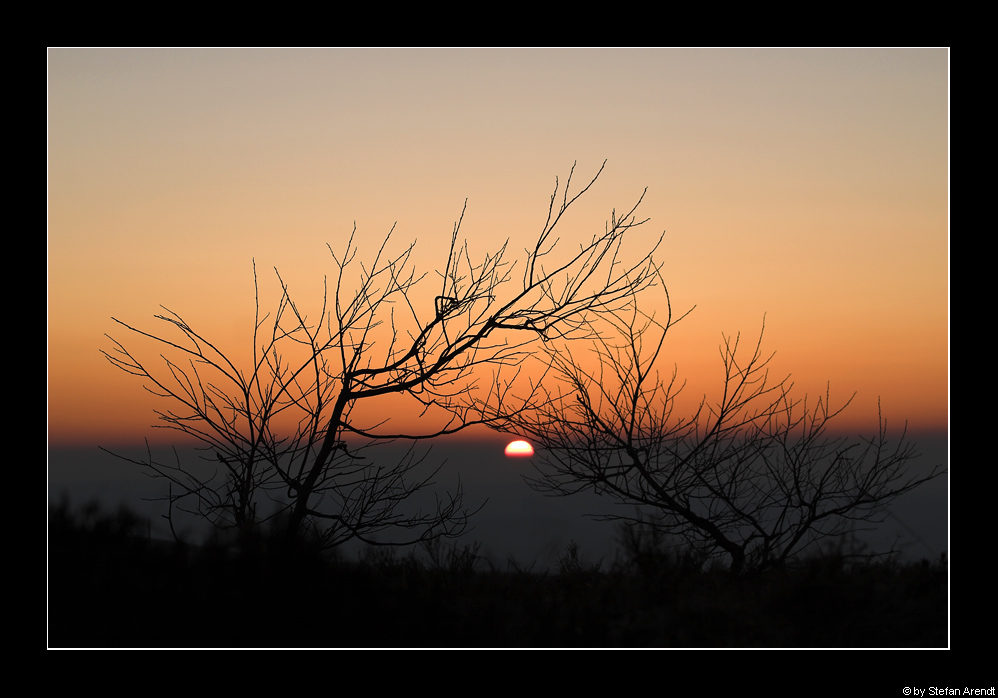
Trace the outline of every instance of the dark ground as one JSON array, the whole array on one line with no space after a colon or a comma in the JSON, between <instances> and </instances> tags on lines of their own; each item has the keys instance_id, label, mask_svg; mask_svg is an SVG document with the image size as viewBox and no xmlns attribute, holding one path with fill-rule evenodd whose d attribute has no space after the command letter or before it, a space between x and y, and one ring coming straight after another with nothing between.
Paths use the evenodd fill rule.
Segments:
<instances>
[{"instance_id":1,"label":"dark ground","mask_svg":"<svg viewBox=\"0 0 998 698\"><path fill-rule=\"evenodd\" d=\"M474 546L421 548L418 561L410 552L381 548L357 561L339 561L304 550L275 550L262 543L238 554L220 547L180 547L147 538L144 521L124 511L110 516L93 509L72 514L67 507L54 507L49 516L48 647L912 647L946 647L948 642L948 571L944 559L903 564L886 559L854 563L834 553L793 567L738 579L719 569L700 569L672 553L636 551L611 563L588 564L574 547L565 548L554 571L539 573L508 561L501 569L479 556Z\"/></svg>"}]
</instances>

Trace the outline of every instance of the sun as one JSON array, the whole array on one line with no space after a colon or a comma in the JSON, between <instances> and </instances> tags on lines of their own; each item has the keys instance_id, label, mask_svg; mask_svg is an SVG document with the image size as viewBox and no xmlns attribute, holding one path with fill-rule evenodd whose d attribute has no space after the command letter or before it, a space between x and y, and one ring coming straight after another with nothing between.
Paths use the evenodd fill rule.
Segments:
<instances>
[{"instance_id":1,"label":"sun","mask_svg":"<svg viewBox=\"0 0 998 698\"><path fill-rule=\"evenodd\" d=\"M529 457L534 455L534 449L527 441L521 440L515 440L508 444L505 449L505 455L509 457Z\"/></svg>"}]
</instances>

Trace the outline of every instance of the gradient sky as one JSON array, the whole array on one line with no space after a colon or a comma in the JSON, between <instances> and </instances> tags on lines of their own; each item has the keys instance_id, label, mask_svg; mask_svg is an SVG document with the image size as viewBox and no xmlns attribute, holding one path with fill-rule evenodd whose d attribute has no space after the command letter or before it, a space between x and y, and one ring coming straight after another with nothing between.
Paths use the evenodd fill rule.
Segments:
<instances>
[{"instance_id":1,"label":"gradient sky","mask_svg":"<svg viewBox=\"0 0 998 698\"><path fill-rule=\"evenodd\" d=\"M612 209L628 209L648 187L640 214L652 219L637 235L636 249L667 231L660 258L675 307L697 309L674 330L663 370L675 363L694 393L717 389L721 332L757 336L765 313L767 349L777 351L773 371L792 374L801 391L822 392L830 381L833 401L859 393L842 424L865 426L876 420L878 395L892 425L907 419L915 429L946 429L948 416L948 51L944 49L334 49L324 50L50 49L48 55L48 209L49 443L85 445L140 438L152 432L154 403L137 380L113 369L98 351L111 348L104 332L125 340L111 316L150 330L163 303L224 346L245 346L253 323L253 257L260 273L262 305L276 303L275 265L303 303L319 299L323 275L332 271L326 244L342 245L355 222L367 256L395 223L396 248L418 239L416 265L429 273L442 266L451 228L469 199L462 230L480 253L508 237L514 250L530 244L542 227L556 176L564 178L576 160L578 181L608 165L561 233L570 246L602 229Z\"/></svg>"}]
</instances>

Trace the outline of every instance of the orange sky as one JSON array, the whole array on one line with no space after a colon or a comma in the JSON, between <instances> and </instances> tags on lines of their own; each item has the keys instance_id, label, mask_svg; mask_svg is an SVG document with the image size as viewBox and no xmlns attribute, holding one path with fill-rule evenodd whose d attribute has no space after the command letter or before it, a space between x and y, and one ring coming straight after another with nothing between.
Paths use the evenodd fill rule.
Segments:
<instances>
[{"instance_id":1,"label":"orange sky","mask_svg":"<svg viewBox=\"0 0 998 698\"><path fill-rule=\"evenodd\" d=\"M162 303L226 346L245 346L252 328L252 258L257 259L264 307L276 302L275 265L305 304L318 302L323 274L331 272L326 244L342 245L356 221L363 254L369 255L395 222L397 249L418 238L416 265L428 273L442 266L451 228L468 198L463 231L481 254L509 237L513 251L530 244L542 227L555 176L565 177L575 160L578 180L607 168L561 231L565 245L574 245L602 229L612 209L627 209L648 186L640 214L651 219L633 243L637 249L667 231L659 257L676 307L698 309L675 329L663 369L676 365L694 393L717 389L720 366L716 353L722 332L756 336L766 314L766 347L777 352L773 367L812 393L831 383L833 399L860 393L844 421L862 426L876 417L878 395L892 424L907 419L914 428L946 428L948 407L948 50L944 49L802 50L535 49L527 50L134 50L50 49L49 58L48 164L49 442L93 444L150 435L154 405L137 380L113 370L99 352L116 332L110 316L150 329Z\"/></svg>"}]
</instances>

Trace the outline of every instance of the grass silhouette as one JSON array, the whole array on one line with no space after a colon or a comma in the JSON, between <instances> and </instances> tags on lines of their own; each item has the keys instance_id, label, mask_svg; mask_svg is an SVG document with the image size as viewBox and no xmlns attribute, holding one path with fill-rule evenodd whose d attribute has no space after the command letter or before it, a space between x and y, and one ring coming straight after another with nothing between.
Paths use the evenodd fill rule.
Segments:
<instances>
[{"instance_id":1,"label":"grass silhouette","mask_svg":"<svg viewBox=\"0 0 998 698\"><path fill-rule=\"evenodd\" d=\"M944 559L902 565L891 559L855 562L836 550L794 566L737 579L724 570L699 565L688 555L666 549L624 550L615 562L587 563L577 545L569 546L551 572L535 572L512 561L500 566L479 556L477 546L432 545L419 552L382 548L349 562L303 544L290 549L274 541L260 540L252 544L185 546L149 539L146 523L126 510L102 513L95 505L73 512L66 501L50 509L48 646L54 647L945 647L947 643L947 571Z\"/></svg>"}]
</instances>

